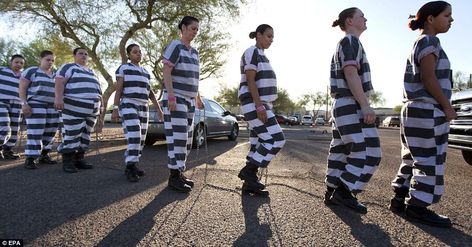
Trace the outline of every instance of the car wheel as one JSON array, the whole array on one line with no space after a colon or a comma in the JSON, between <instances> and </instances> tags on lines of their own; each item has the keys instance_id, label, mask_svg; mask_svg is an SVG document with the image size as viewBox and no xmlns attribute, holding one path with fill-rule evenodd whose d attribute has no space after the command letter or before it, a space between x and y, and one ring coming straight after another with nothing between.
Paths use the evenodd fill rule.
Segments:
<instances>
[{"instance_id":1,"label":"car wheel","mask_svg":"<svg viewBox=\"0 0 472 247\"><path fill-rule=\"evenodd\" d=\"M199 124L194 128L192 147L194 148L201 147L204 145L206 136L206 130L203 124Z\"/></svg>"},{"instance_id":2,"label":"car wheel","mask_svg":"<svg viewBox=\"0 0 472 247\"><path fill-rule=\"evenodd\" d=\"M234 141L236 140L239 134L239 128L237 124L233 125L233 127L231 131L231 133L228 137L229 140Z\"/></svg>"},{"instance_id":3,"label":"car wheel","mask_svg":"<svg viewBox=\"0 0 472 247\"><path fill-rule=\"evenodd\" d=\"M462 150L462 155L465 161L470 165L472 165L472 151L466 150Z\"/></svg>"},{"instance_id":4,"label":"car wheel","mask_svg":"<svg viewBox=\"0 0 472 247\"><path fill-rule=\"evenodd\" d=\"M152 146L157 140L158 139L150 138L146 138L144 143L145 143L146 146Z\"/></svg>"}]
</instances>

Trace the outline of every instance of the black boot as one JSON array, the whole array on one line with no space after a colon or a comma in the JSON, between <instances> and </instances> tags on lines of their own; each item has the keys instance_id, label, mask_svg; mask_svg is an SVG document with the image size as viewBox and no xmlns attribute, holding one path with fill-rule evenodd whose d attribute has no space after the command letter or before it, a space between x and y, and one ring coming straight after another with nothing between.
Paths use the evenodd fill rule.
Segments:
<instances>
[{"instance_id":1,"label":"black boot","mask_svg":"<svg viewBox=\"0 0 472 247\"><path fill-rule=\"evenodd\" d=\"M238 175L239 178L249 184L251 188L254 188L259 190L263 190L266 186L260 182L257 176L258 168L256 165L249 163L246 166L241 169Z\"/></svg>"},{"instance_id":2,"label":"black boot","mask_svg":"<svg viewBox=\"0 0 472 247\"><path fill-rule=\"evenodd\" d=\"M38 159L38 163L43 164L48 164L52 165L53 164L57 164L57 161L51 159L49 155L48 154L50 150L42 150L41 155Z\"/></svg>"},{"instance_id":3,"label":"black boot","mask_svg":"<svg viewBox=\"0 0 472 247\"><path fill-rule=\"evenodd\" d=\"M186 177L182 171L181 173L181 177L185 184L189 185L192 189L194 186L194 181Z\"/></svg>"},{"instance_id":4,"label":"black boot","mask_svg":"<svg viewBox=\"0 0 472 247\"><path fill-rule=\"evenodd\" d=\"M4 147L3 150L3 158L6 159L12 160L17 159L20 157L17 153L13 152L14 151L10 149L12 148L6 147Z\"/></svg>"},{"instance_id":5,"label":"black boot","mask_svg":"<svg viewBox=\"0 0 472 247\"><path fill-rule=\"evenodd\" d=\"M182 178L181 171L177 169L170 169L170 174L168 182L168 186L169 188L178 192L187 193L191 191L192 189L190 185L186 184Z\"/></svg>"},{"instance_id":6,"label":"black boot","mask_svg":"<svg viewBox=\"0 0 472 247\"><path fill-rule=\"evenodd\" d=\"M92 169L93 167L93 166L85 161L84 156L85 152L81 151L77 151L74 156L74 159L76 168L81 169Z\"/></svg>"},{"instance_id":7,"label":"black boot","mask_svg":"<svg viewBox=\"0 0 472 247\"><path fill-rule=\"evenodd\" d=\"M265 197L269 196L269 191L265 190L266 189L261 189L258 187L253 187L254 183L250 183L246 181L243 183L242 190L242 194L245 195L253 195Z\"/></svg>"},{"instance_id":8,"label":"black boot","mask_svg":"<svg viewBox=\"0 0 472 247\"><path fill-rule=\"evenodd\" d=\"M452 223L450 219L446 216L436 214L436 213L429 209L425 207L420 207L409 205L407 205L405 210L406 216L408 220L416 221L427 225L439 227L443 227L447 228L452 227Z\"/></svg>"},{"instance_id":9,"label":"black boot","mask_svg":"<svg viewBox=\"0 0 472 247\"><path fill-rule=\"evenodd\" d=\"M35 161L35 158L31 157L27 157L25 160L24 167L26 169L37 169L38 167Z\"/></svg>"},{"instance_id":10,"label":"black boot","mask_svg":"<svg viewBox=\"0 0 472 247\"><path fill-rule=\"evenodd\" d=\"M346 188L344 184L343 184L334 190L334 191L331 197L331 202L341 205L343 205L349 208L354 210L354 211L362 214L366 214L367 210L366 206L358 202L357 198L353 196L351 192Z\"/></svg>"},{"instance_id":11,"label":"black boot","mask_svg":"<svg viewBox=\"0 0 472 247\"><path fill-rule=\"evenodd\" d=\"M405 210L406 205L405 204L405 199L409 192L409 188L405 188L401 187L403 188L394 188L395 194L395 195L390 201L389 209L394 213L403 213Z\"/></svg>"},{"instance_id":12,"label":"black boot","mask_svg":"<svg viewBox=\"0 0 472 247\"><path fill-rule=\"evenodd\" d=\"M332 205L333 203L331 201L331 197L335 189L336 188L334 188L327 186L326 189L323 202L324 202L325 205Z\"/></svg>"},{"instance_id":13,"label":"black boot","mask_svg":"<svg viewBox=\"0 0 472 247\"><path fill-rule=\"evenodd\" d=\"M78 170L75 165L74 157L74 153L63 153L62 156L63 170L68 173L74 173L78 172Z\"/></svg>"},{"instance_id":14,"label":"black boot","mask_svg":"<svg viewBox=\"0 0 472 247\"><path fill-rule=\"evenodd\" d=\"M137 168L135 163L128 163L127 167L126 165L125 174L126 176L128 181L131 182L138 182L140 178L138 174L138 168Z\"/></svg>"}]
</instances>

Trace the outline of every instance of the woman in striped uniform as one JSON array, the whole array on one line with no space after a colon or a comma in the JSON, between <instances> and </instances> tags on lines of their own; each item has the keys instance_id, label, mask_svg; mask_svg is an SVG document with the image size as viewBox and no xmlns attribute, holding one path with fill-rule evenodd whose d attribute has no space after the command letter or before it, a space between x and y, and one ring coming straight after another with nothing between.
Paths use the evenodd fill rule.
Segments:
<instances>
[{"instance_id":1,"label":"woman in striped uniform","mask_svg":"<svg viewBox=\"0 0 472 247\"><path fill-rule=\"evenodd\" d=\"M444 172L448 143L449 121L457 117L456 113L450 104L452 79L449 60L440 43L437 34L447 32L453 22L451 5L443 1L428 2L420 8L415 18L411 20L409 25L412 30L420 29L421 33L414 43L413 48L408 58L404 79L404 103L401 113L402 162L395 178L392 183L396 195L391 200L390 209L395 213L405 212L407 219L421 222L425 224L442 227L451 227L452 223L448 217L437 214L426 208L439 201L444 191Z\"/></svg>"},{"instance_id":2,"label":"woman in striped uniform","mask_svg":"<svg viewBox=\"0 0 472 247\"><path fill-rule=\"evenodd\" d=\"M195 104L199 109L203 109L203 104L199 95L198 91L200 67L199 60L199 55L196 49L191 47L191 43L198 33L199 27L199 20L194 17L189 16L185 16L178 25L181 35L180 40L173 40L166 48L163 55L163 78L165 87L163 97L164 125L168 151L168 166L170 173L168 187L179 192L190 192L195 183L184 176L183 171L185 170L186 160L192 146L193 130L193 119L195 112Z\"/></svg>"},{"instance_id":3,"label":"woman in striped uniform","mask_svg":"<svg viewBox=\"0 0 472 247\"><path fill-rule=\"evenodd\" d=\"M126 49L130 63L123 64L116 70L116 89L113 108L112 121L118 122L118 108L122 119L123 129L128 143L128 147L125 153L125 163L126 167L125 171L128 181L133 182L139 181L139 178L146 173L137 167L142 151L148 127L149 110L148 105L148 100L151 99L157 109L158 113L162 119L163 113L151 88L150 81L150 74L145 68L140 66L140 62L142 58L142 53L140 47L136 44L130 44Z\"/></svg>"},{"instance_id":4,"label":"woman in striped uniform","mask_svg":"<svg viewBox=\"0 0 472 247\"><path fill-rule=\"evenodd\" d=\"M24 66L25 60L23 56L16 54L11 57L10 62L10 67L0 67L0 138L1 142L0 151L0 158L9 159L15 159L20 158L18 154L14 153L12 149L16 144L20 121L21 103L18 93L19 87L19 81L22 70Z\"/></svg>"},{"instance_id":5,"label":"woman in striped uniform","mask_svg":"<svg viewBox=\"0 0 472 247\"><path fill-rule=\"evenodd\" d=\"M277 98L277 85L276 76L270 64L268 59L265 55L264 50L269 48L273 41L274 33L272 27L266 24L262 24L257 27L256 31L250 33L249 37L256 40L256 44L248 48L242 56L240 65L241 73L241 80L238 95L241 104L241 108L250 129L250 149L246 157L246 164L239 172L238 177L244 181L242 189L244 193L253 193L265 196L269 194L264 184L260 183L257 177L258 168L263 168L268 166L270 162L285 144L285 140L283 132L276 119L272 109L273 103Z\"/></svg>"},{"instance_id":6,"label":"woman in striped uniform","mask_svg":"<svg viewBox=\"0 0 472 247\"><path fill-rule=\"evenodd\" d=\"M24 165L25 169L34 169L38 168L35 159L38 158L38 163L45 164L56 164L56 161L50 159L48 155L51 149L52 141L59 125L59 114L54 107L54 80L55 74L52 68L54 61L54 57L53 52L45 50L40 53L40 65L28 68L21 74L19 94L21 101L23 114L26 118L27 128L27 144L25 150L26 159Z\"/></svg>"},{"instance_id":7,"label":"woman in striped uniform","mask_svg":"<svg viewBox=\"0 0 472 247\"><path fill-rule=\"evenodd\" d=\"M331 62L331 72L330 81L331 95L334 99L332 110L332 115L334 120L332 124L332 139L327 160L327 172L325 181L327 188L325 199L326 204L334 203L343 205L359 213L366 214L368 210L363 204L359 203L355 195L363 191L372 176L377 169L381 159L380 141L375 124L376 115L369 103L369 96L373 89L370 76L370 67L364 49L358 37L367 29L366 24L367 20L361 10L355 7L343 10L339 15L337 20L333 22L333 27L339 26L345 35L338 43Z\"/></svg>"},{"instance_id":8,"label":"woman in striped uniform","mask_svg":"<svg viewBox=\"0 0 472 247\"><path fill-rule=\"evenodd\" d=\"M97 120L97 115L100 114L102 95L100 84L97 77L93 71L87 67L88 54L86 49L80 47L73 50L74 63L69 63L62 65L56 74L55 87L55 109L62 111L61 119L63 123L63 142L60 151L62 153L63 167L64 172L73 173L79 171L76 169L90 169L94 167L84 160L84 154L88 150L90 141L90 134Z\"/></svg>"}]
</instances>

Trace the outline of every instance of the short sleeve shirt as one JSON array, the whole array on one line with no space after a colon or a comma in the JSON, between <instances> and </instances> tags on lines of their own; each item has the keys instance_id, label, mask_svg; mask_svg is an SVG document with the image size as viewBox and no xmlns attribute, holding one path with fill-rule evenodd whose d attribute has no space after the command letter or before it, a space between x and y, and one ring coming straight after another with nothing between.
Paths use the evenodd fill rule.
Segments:
<instances>
[{"instance_id":1,"label":"short sleeve shirt","mask_svg":"<svg viewBox=\"0 0 472 247\"><path fill-rule=\"evenodd\" d=\"M19 92L19 86L20 74L15 74L10 68L6 67L0 67L0 100L7 100L5 101L13 100L20 101L19 95L18 90Z\"/></svg>"},{"instance_id":2,"label":"short sleeve shirt","mask_svg":"<svg viewBox=\"0 0 472 247\"><path fill-rule=\"evenodd\" d=\"M332 58L331 63L330 86L331 92L331 96L336 98L341 97L352 97L353 95L347 84L343 69L347 66L352 65L356 67L361 81L363 90L366 95L369 95L373 88L371 80L370 67L363 47L359 39L352 35L348 34L337 44L336 50Z\"/></svg>"},{"instance_id":3,"label":"short sleeve shirt","mask_svg":"<svg viewBox=\"0 0 472 247\"><path fill-rule=\"evenodd\" d=\"M61 77L66 79L66 83L64 91L64 97L83 99L88 99L96 101L100 99L102 94L101 87L98 79L94 72L90 69L79 65L75 63L69 63L61 66L56 74L57 77Z\"/></svg>"},{"instance_id":4,"label":"short sleeve shirt","mask_svg":"<svg viewBox=\"0 0 472 247\"><path fill-rule=\"evenodd\" d=\"M48 103L54 103L55 91L55 73L49 75L39 68L40 67L36 67L31 67L22 72L22 77L30 82L27 94L27 100L33 100Z\"/></svg>"},{"instance_id":5,"label":"short sleeve shirt","mask_svg":"<svg viewBox=\"0 0 472 247\"><path fill-rule=\"evenodd\" d=\"M123 78L123 98L133 99L140 102L147 104L151 88L150 81L150 75L147 70L143 67L135 65L130 63L120 65L116 72L116 78Z\"/></svg>"}]
</instances>

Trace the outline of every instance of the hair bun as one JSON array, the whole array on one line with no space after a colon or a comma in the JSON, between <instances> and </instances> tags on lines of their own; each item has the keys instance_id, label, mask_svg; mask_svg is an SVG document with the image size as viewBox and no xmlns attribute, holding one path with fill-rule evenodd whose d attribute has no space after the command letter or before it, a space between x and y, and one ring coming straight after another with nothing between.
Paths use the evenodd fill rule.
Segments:
<instances>
[{"instance_id":1,"label":"hair bun","mask_svg":"<svg viewBox=\"0 0 472 247\"><path fill-rule=\"evenodd\" d=\"M333 20L332 27L335 27L339 25L339 19L338 19L334 21Z\"/></svg>"},{"instance_id":2,"label":"hair bun","mask_svg":"<svg viewBox=\"0 0 472 247\"><path fill-rule=\"evenodd\" d=\"M250 32L249 37L250 39L254 39L256 36L256 32L254 31L252 32Z\"/></svg>"}]
</instances>

